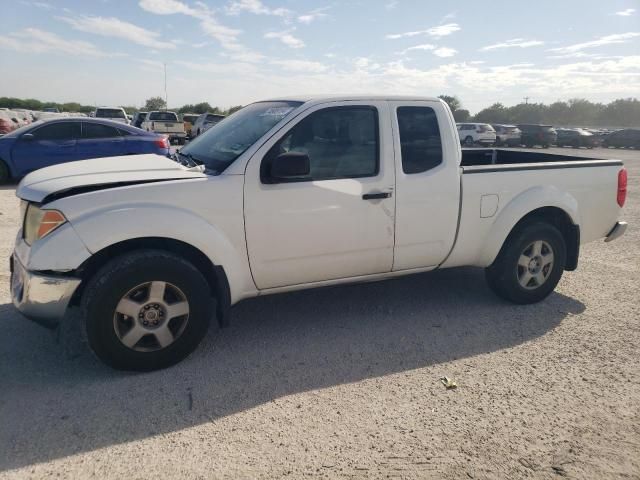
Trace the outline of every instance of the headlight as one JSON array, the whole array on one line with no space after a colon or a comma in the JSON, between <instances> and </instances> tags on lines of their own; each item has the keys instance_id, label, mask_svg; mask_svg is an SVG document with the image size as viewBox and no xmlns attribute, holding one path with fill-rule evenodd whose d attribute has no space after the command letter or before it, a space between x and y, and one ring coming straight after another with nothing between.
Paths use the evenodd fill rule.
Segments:
<instances>
[{"instance_id":1,"label":"headlight","mask_svg":"<svg viewBox=\"0 0 640 480\"><path fill-rule=\"evenodd\" d=\"M56 210L52 210L42 209L33 204L29 204L25 215L23 231L23 238L28 245L32 245L37 240L42 238L63 224L67 221L63 214Z\"/></svg>"}]
</instances>

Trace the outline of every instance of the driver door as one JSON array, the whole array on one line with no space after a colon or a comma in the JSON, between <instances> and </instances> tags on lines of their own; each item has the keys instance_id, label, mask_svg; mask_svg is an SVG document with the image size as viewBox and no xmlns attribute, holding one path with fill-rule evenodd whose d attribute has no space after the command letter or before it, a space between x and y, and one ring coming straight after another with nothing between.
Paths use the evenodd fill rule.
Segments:
<instances>
[{"instance_id":1,"label":"driver door","mask_svg":"<svg viewBox=\"0 0 640 480\"><path fill-rule=\"evenodd\" d=\"M390 272L393 263L395 201L393 194L395 181L393 147L388 121L389 113L385 102L347 102L312 107L293 125L267 142L252 156L245 173L245 228L251 271L258 289L265 289ZM306 177L287 182L275 181L270 175L270 165L276 155L284 152L298 152L309 156L310 172Z\"/></svg>"}]
</instances>

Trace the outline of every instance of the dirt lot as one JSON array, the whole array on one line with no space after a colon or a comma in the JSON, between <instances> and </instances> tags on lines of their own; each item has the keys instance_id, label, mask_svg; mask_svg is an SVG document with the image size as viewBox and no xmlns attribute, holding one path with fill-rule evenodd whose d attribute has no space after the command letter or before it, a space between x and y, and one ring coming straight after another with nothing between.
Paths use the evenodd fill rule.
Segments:
<instances>
[{"instance_id":1,"label":"dirt lot","mask_svg":"<svg viewBox=\"0 0 640 480\"><path fill-rule=\"evenodd\" d=\"M150 374L123 374L105 368L75 339L73 326L61 336L20 318L10 305L8 259L18 225L18 204L11 186L0 191L0 478L303 478L556 478L640 478L640 231L640 152L600 151L600 155L623 157L630 172L630 192L624 217L632 224L626 236L610 245L599 242L583 247L579 271L565 274L556 293L539 305L515 306L499 301L485 286L481 269L455 269L379 283L309 291L250 300L235 307L231 328L212 332L194 355L176 367ZM446 390L438 379L445 375L457 380L458 390Z\"/></svg>"}]
</instances>

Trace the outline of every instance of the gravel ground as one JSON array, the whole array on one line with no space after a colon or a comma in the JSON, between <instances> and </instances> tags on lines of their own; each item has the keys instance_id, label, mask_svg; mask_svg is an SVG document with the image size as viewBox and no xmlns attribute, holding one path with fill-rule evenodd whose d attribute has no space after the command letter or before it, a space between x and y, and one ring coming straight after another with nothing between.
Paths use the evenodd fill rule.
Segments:
<instances>
[{"instance_id":1,"label":"gravel ground","mask_svg":"<svg viewBox=\"0 0 640 480\"><path fill-rule=\"evenodd\" d=\"M632 225L624 238L610 244L599 242L584 246L578 271L565 274L556 292L539 305L514 306L496 299L485 286L482 270L467 268L435 272L378 283L331 288L253 299L234 308L231 328L211 332L196 353L176 367L149 374L120 374L101 365L76 338L73 326L63 333L49 331L21 318L10 305L8 261L18 223L18 206L13 187L0 188L0 392L0 478L303 478L556 478L640 478L640 315L638 307L640 226L640 152L595 151L598 155L623 157L630 172L630 193L623 217ZM444 375L454 379L459 388L447 391L438 379Z\"/></svg>"}]
</instances>

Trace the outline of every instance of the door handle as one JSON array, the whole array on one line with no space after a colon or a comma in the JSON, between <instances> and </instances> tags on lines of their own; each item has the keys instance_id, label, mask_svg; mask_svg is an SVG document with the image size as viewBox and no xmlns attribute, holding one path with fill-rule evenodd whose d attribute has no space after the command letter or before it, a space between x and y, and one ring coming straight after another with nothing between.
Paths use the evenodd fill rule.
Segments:
<instances>
[{"instance_id":1,"label":"door handle","mask_svg":"<svg viewBox=\"0 0 640 480\"><path fill-rule=\"evenodd\" d=\"M371 193L363 194L362 197L363 200L368 200L379 199L390 198L392 194L390 193L392 192L380 192L378 193Z\"/></svg>"}]
</instances>

